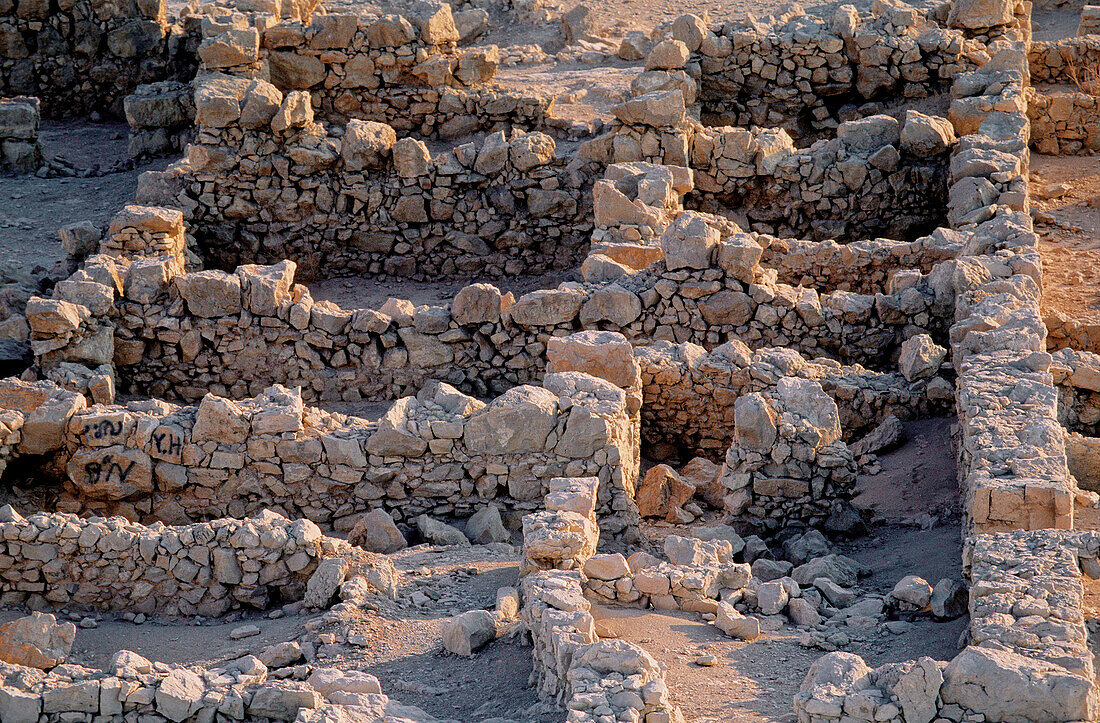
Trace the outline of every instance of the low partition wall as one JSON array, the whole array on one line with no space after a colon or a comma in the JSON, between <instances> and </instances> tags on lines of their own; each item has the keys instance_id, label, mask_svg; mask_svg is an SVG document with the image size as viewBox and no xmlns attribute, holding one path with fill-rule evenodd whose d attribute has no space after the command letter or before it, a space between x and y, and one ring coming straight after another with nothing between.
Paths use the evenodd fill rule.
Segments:
<instances>
[{"instance_id":1,"label":"low partition wall","mask_svg":"<svg viewBox=\"0 0 1100 723\"><path fill-rule=\"evenodd\" d=\"M950 306L927 282L894 294L863 295L840 291L819 295L813 290L777 284L754 264L760 249L742 237L720 244L716 233L701 223L668 238L668 248L681 247L645 270L603 284L573 285L532 292L515 300L484 283L465 288L448 307L415 307L409 302L390 302L380 310L344 310L327 303L314 303L304 287L293 285L294 264L286 262L268 268L241 267L236 275L212 271L171 276L153 301L130 295L117 305L121 321L115 335L115 360L127 390L193 400L212 387L239 397L273 383L304 387L309 399L393 398L435 377L480 395L539 379L545 366L544 354L550 339L581 329L616 329L635 345L660 340L697 343L711 349L736 336L751 346L788 346L812 356L833 355L846 362L881 366L908 335L924 331L943 341ZM718 256L718 268L711 268L711 256Z\"/></svg>"},{"instance_id":2,"label":"low partition wall","mask_svg":"<svg viewBox=\"0 0 1100 723\"><path fill-rule=\"evenodd\" d=\"M0 557L5 563L0 580L0 599L6 605L22 605L37 599L58 606L72 606L155 614L216 617L241 606L259 609L303 598L308 580L325 554L321 530L308 520L291 521L269 510L249 519L225 519L179 527L167 527L159 523L147 527L122 518L84 518L62 513L37 513L25 519L9 507L0 512ZM119 458L119 474L134 466ZM336 541L329 540L329 556Z\"/></svg>"},{"instance_id":3,"label":"low partition wall","mask_svg":"<svg viewBox=\"0 0 1100 723\"><path fill-rule=\"evenodd\" d=\"M1100 353L1100 323L1091 323L1074 319L1056 310L1050 310L1043 318L1048 331L1047 342L1047 350L1054 351L1068 348L1085 352Z\"/></svg>"},{"instance_id":4,"label":"low partition wall","mask_svg":"<svg viewBox=\"0 0 1100 723\"><path fill-rule=\"evenodd\" d=\"M820 239L858 239L883 235L904 240L928 232L943 221L947 184L948 152L956 140L948 121L908 111L904 123L884 114L839 124L834 138L797 150L785 130L770 129L754 131L738 128L701 128L694 135L691 153L697 191L689 200L705 210L714 198L720 205L743 209L753 230L780 235L809 236Z\"/></svg>"},{"instance_id":5,"label":"low partition wall","mask_svg":"<svg viewBox=\"0 0 1100 723\"><path fill-rule=\"evenodd\" d=\"M186 158L164 171L144 174L138 200L182 209L200 252L212 265L226 269L242 263L276 263L286 258L298 262L303 279L348 275L382 275L419 279L515 276L578 265L585 255L592 226L591 187L596 169L594 163L557 156L554 139L542 133L493 134L480 144L471 142L433 156L422 142L405 137L399 141L393 128L382 124L352 120L338 137L316 122L307 96L299 90L284 95L266 81L212 76L200 84L195 94L197 137Z\"/></svg>"},{"instance_id":6,"label":"low partition wall","mask_svg":"<svg viewBox=\"0 0 1100 723\"><path fill-rule=\"evenodd\" d=\"M6 723L63 723L92 720L110 723L138 720L154 723L230 720L246 723L323 723L334 720L436 720L418 708L403 705L382 694L376 677L363 673L346 673L336 668L316 667L306 681L291 679L289 673L295 666L283 666L278 677L255 656L247 655L218 667L178 666L151 661L134 652L122 649L111 656L108 667L99 670L77 665L61 664L46 672L21 666L5 666L6 682L0 690L0 707Z\"/></svg>"},{"instance_id":7,"label":"low partition wall","mask_svg":"<svg viewBox=\"0 0 1100 723\"><path fill-rule=\"evenodd\" d=\"M703 118L712 125L761 126L783 126L798 133L836 126L835 112L841 105L888 97L924 97L948 89L952 78L969 64L966 56L972 49L965 38L971 25L965 12L944 16L938 9L928 13L908 5L875 7L871 14L858 12L854 7L840 6L828 20L793 11L772 18L771 26L754 24L751 28L732 22L716 27L695 55L702 69L699 97ZM1000 20L1006 28L1015 21L1010 8Z\"/></svg>"},{"instance_id":8,"label":"low partition wall","mask_svg":"<svg viewBox=\"0 0 1100 723\"><path fill-rule=\"evenodd\" d=\"M330 13L316 16L306 24L290 21L272 23L262 14L235 13L204 29L206 36L198 50L205 69L251 78L264 77L283 92L307 91L318 118L342 125L353 119L383 122L404 133L445 139L516 127L532 130L548 127L553 97L541 92L507 90L493 83L501 57L495 46L460 49L455 46L460 38L449 4L425 3L404 14L364 14Z\"/></svg>"},{"instance_id":9,"label":"low partition wall","mask_svg":"<svg viewBox=\"0 0 1100 723\"><path fill-rule=\"evenodd\" d=\"M1030 77L1033 83L1075 84L1075 77L1078 81L1086 82L1090 74L1094 72L1100 62L1100 38L1091 34L1051 41L1034 41L1029 44L1027 50Z\"/></svg>"},{"instance_id":10,"label":"low partition wall","mask_svg":"<svg viewBox=\"0 0 1100 723\"><path fill-rule=\"evenodd\" d=\"M1038 152L1049 155L1076 155L1100 150L1100 96L1078 91L1050 91L1032 88L1028 97L1028 115L1031 127L1031 145Z\"/></svg>"},{"instance_id":11,"label":"low partition wall","mask_svg":"<svg viewBox=\"0 0 1100 723\"><path fill-rule=\"evenodd\" d=\"M661 666L639 646L621 640L599 640L583 586L584 576L579 571L594 554L600 534L593 521L592 480L572 478L552 480L545 511L524 517L524 563L521 573L522 608L519 615L532 639L533 677L540 697L555 700L567 709L569 723L595 723L612 716L616 720L683 722L683 713L670 701ZM747 582L747 565L741 565L733 577ZM702 602L706 598L698 589L694 597ZM712 572L713 583L719 576Z\"/></svg>"},{"instance_id":12,"label":"low partition wall","mask_svg":"<svg viewBox=\"0 0 1100 723\"><path fill-rule=\"evenodd\" d=\"M650 449L675 449L688 456L701 455L720 462L733 441L735 429L735 403L746 394L773 389L782 377L798 377L818 382L838 406L841 429L846 440L857 439L891 415L904 419L929 417L949 413L953 406L952 384L932 366L923 369L910 381L900 374L870 371L859 366L842 366L828 360L808 360L794 350L767 348L751 351L738 341L731 341L709 352L696 344L673 345L661 342L634 351L641 368L644 397L642 409L642 436Z\"/></svg>"},{"instance_id":13,"label":"low partition wall","mask_svg":"<svg viewBox=\"0 0 1100 723\"><path fill-rule=\"evenodd\" d=\"M963 253L969 234L938 227L930 234L909 242L881 238L857 240L850 243L838 243L834 240L818 241L772 237L760 234L754 236L763 249L760 265L776 270L779 283L814 287L820 292L840 290L866 294L891 293L907 283L913 283L920 273L928 274L938 262L956 258Z\"/></svg>"},{"instance_id":14,"label":"low partition wall","mask_svg":"<svg viewBox=\"0 0 1100 723\"><path fill-rule=\"evenodd\" d=\"M788 346L811 356L834 356L846 362L883 366L906 338L924 332L943 342L955 295L947 276L928 275L892 294L861 295L840 290L821 295L814 290L775 283L775 272L758 266L762 249L747 233L724 236L697 213L683 213L661 236L661 258L645 269L604 283L567 284L514 298L485 283L461 289L449 306L413 306L409 301L391 300L379 310L344 310L328 302L314 302L305 287L294 284L295 263L287 261L270 267L242 266L233 274L215 271L181 273L183 228L179 211L128 206L103 244L103 251L126 247L131 257L92 255L72 278L58 283L53 300L36 297L28 304L28 320L40 370L47 372L62 363L113 364L119 370L118 388L138 394L195 401L208 391L232 397L253 396L272 384L302 387L305 398L326 400L395 399L436 378L483 397L542 377L546 350L554 338L583 329L617 330L636 346L664 340L713 348L736 336L752 347ZM1011 269L1020 267L1011 257L999 263Z\"/></svg>"},{"instance_id":15,"label":"low partition wall","mask_svg":"<svg viewBox=\"0 0 1100 723\"><path fill-rule=\"evenodd\" d=\"M1093 437L1100 437L1100 354L1063 349L1052 353L1051 374L1058 393L1058 419L1067 430Z\"/></svg>"},{"instance_id":16,"label":"low partition wall","mask_svg":"<svg viewBox=\"0 0 1100 723\"><path fill-rule=\"evenodd\" d=\"M621 387L582 373L566 371L547 375L541 387L517 386L487 405L444 384L429 386L419 396L400 399L376 424L303 406L301 392L274 386L256 398L233 401L208 394L197 406L179 407L161 402L136 402L123 406L66 404L79 395L56 388L38 406L41 432L37 447L15 446L16 453L58 454L67 476L57 507L82 514L120 514L132 520L183 523L221 516L240 517L269 509L348 531L362 513L382 507L396 520L411 521L420 514L467 517L493 501L521 511L538 507L549 479L566 474L598 477L600 522L607 533L618 534L638 521L633 500L639 465L638 406ZM4 408L33 410L27 396L39 387L11 380L0 391Z\"/></svg>"}]
</instances>

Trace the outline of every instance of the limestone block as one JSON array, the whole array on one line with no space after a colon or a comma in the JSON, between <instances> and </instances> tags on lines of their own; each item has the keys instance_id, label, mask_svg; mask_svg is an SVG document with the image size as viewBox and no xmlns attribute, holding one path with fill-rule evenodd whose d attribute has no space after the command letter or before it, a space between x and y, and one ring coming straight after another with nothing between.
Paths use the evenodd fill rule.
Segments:
<instances>
[{"instance_id":1,"label":"limestone block","mask_svg":"<svg viewBox=\"0 0 1100 723\"><path fill-rule=\"evenodd\" d=\"M57 623L56 618L51 614L35 612L28 616L0 625L0 660L6 663L48 670L64 662L71 650L76 634L76 626L70 622Z\"/></svg>"}]
</instances>

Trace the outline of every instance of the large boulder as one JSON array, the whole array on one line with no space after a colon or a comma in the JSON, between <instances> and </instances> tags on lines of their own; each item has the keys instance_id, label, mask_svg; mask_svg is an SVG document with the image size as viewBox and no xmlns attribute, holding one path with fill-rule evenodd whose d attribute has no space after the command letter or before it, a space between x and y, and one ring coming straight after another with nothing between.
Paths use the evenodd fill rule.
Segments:
<instances>
[{"instance_id":1,"label":"large boulder","mask_svg":"<svg viewBox=\"0 0 1100 723\"><path fill-rule=\"evenodd\" d=\"M580 310L583 296L578 290L565 288L533 291L520 297L512 306L510 311L512 319L518 324L528 327L547 326L569 323L575 319Z\"/></svg>"},{"instance_id":2,"label":"large boulder","mask_svg":"<svg viewBox=\"0 0 1100 723\"><path fill-rule=\"evenodd\" d=\"M546 389L529 385L524 385L511 389L492 401L489 405L469 417L464 428L465 445L473 452L492 455L541 452L545 448L547 437L557 424L558 410L558 396Z\"/></svg>"},{"instance_id":3,"label":"large boulder","mask_svg":"<svg viewBox=\"0 0 1100 723\"><path fill-rule=\"evenodd\" d=\"M899 360L899 368L903 376L909 381L928 379L936 375L945 359L947 354L947 349L935 343L928 334L918 334L902 343Z\"/></svg>"},{"instance_id":4,"label":"large boulder","mask_svg":"<svg viewBox=\"0 0 1100 723\"><path fill-rule=\"evenodd\" d=\"M241 297L241 283L239 275L212 270L183 274L175 278L176 287L187 304L189 311L196 316L207 318L214 318L239 314L242 308Z\"/></svg>"},{"instance_id":5,"label":"large boulder","mask_svg":"<svg viewBox=\"0 0 1100 723\"><path fill-rule=\"evenodd\" d=\"M433 545L440 546L469 546L470 542L464 534L455 527L434 519L423 513L416 519L417 529L424 540Z\"/></svg>"},{"instance_id":6,"label":"large boulder","mask_svg":"<svg viewBox=\"0 0 1100 723\"><path fill-rule=\"evenodd\" d=\"M900 136L901 150L914 156L922 158L934 156L947 151L956 141L954 128L949 119L937 116L928 116L913 110L907 110Z\"/></svg>"},{"instance_id":7,"label":"large boulder","mask_svg":"<svg viewBox=\"0 0 1100 723\"><path fill-rule=\"evenodd\" d=\"M349 564L342 558L335 557L322 560L308 582L306 592L303 601L306 606L316 608L323 608L328 606L335 596L346 577L349 569Z\"/></svg>"},{"instance_id":8,"label":"large boulder","mask_svg":"<svg viewBox=\"0 0 1100 723\"><path fill-rule=\"evenodd\" d=\"M710 226L702 215L690 211L682 214L665 230L661 237L661 245L667 269L671 271L684 268L693 269L707 269L711 267L715 252L720 240L720 234L718 230Z\"/></svg>"},{"instance_id":9,"label":"large boulder","mask_svg":"<svg viewBox=\"0 0 1100 723\"><path fill-rule=\"evenodd\" d=\"M0 625L0 661L11 664L47 670L63 663L71 651L76 633L76 626L70 622L58 623L53 615L35 612L28 616Z\"/></svg>"},{"instance_id":10,"label":"large boulder","mask_svg":"<svg viewBox=\"0 0 1100 723\"><path fill-rule=\"evenodd\" d=\"M373 552L388 554L403 549L407 544L405 539L388 513L379 508L361 516L348 536L348 542Z\"/></svg>"},{"instance_id":11,"label":"large boulder","mask_svg":"<svg viewBox=\"0 0 1100 723\"><path fill-rule=\"evenodd\" d=\"M837 138L843 145L847 149L854 154L866 157L887 145L898 147L900 140L900 125L896 118L885 115L875 115L842 123L837 127Z\"/></svg>"},{"instance_id":12,"label":"large boulder","mask_svg":"<svg viewBox=\"0 0 1100 723\"><path fill-rule=\"evenodd\" d=\"M658 464L649 470L638 487L635 498L641 517L662 517L672 521L676 519L676 512L694 496L695 488L690 485L674 470L666 464Z\"/></svg>"},{"instance_id":13,"label":"large boulder","mask_svg":"<svg viewBox=\"0 0 1100 723\"><path fill-rule=\"evenodd\" d=\"M718 604L717 616L714 623L722 632L731 637L751 642L760 637L760 627L759 622L756 618L743 615L729 603L724 601Z\"/></svg>"},{"instance_id":14,"label":"large boulder","mask_svg":"<svg viewBox=\"0 0 1100 723\"><path fill-rule=\"evenodd\" d=\"M950 4L950 9L948 15L948 23L949 27L971 30L977 30L1008 25L1013 21L1016 3L1011 0L953 0Z\"/></svg>"},{"instance_id":15,"label":"large boulder","mask_svg":"<svg viewBox=\"0 0 1100 723\"><path fill-rule=\"evenodd\" d=\"M619 332L589 330L562 337L551 336L547 340L547 374L570 371L582 372L610 382L624 389L629 389L641 383L640 368L633 356L633 345Z\"/></svg>"},{"instance_id":16,"label":"large boulder","mask_svg":"<svg viewBox=\"0 0 1100 723\"><path fill-rule=\"evenodd\" d=\"M1037 723L1051 721L1094 720L1100 711L1100 703L1092 680L1072 673L1057 665L1006 651L973 646L969 646L947 664L943 672L944 681L940 694L944 703L984 713L987 721Z\"/></svg>"},{"instance_id":17,"label":"large boulder","mask_svg":"<svg viewBox=\"0 0 1100 723\"><path fill-rule=\"evenodd\" d=\"M382 167L390 156L397 139L396 132L391 126L378 122L350 119L346 126L341 152L345 167L348 171L357 171Z\"/></svg>"},{"instance_id":18,"label":"large boulder","mask_svg":"<svg viewBox=\"0 0 1100 723\"><path fill-rule=\"evenodd\" d=\"M470 610L443 623L442 627L443 645L446 650L460 656L470 656L496 638L497 631L495 622L492 614L485 610Z\"/></svg>"},{"instance_id":19,"label":"large boulder","mask_svg":"<svg viewBox=\"0 0 1100 723\"><path fill-rule=\"evenodd\" d=\"M683 93L680 89L653 91L624 102L611 108L612 113L625 124L659 127L674 126L683 122L686 115L686 105Z\"/></svg>"}]
</instances>

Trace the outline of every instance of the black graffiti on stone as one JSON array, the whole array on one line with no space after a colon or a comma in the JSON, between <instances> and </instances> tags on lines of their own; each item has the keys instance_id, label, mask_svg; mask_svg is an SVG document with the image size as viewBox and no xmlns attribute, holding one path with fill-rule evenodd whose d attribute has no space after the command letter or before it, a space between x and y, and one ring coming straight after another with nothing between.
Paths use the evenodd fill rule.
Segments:
<instances>
[{"instance_id":1,"label":"black graffiti on stone","mask_svg":"<svg viewBox=\"0 0 1100 723\"><path fill-rule=\"evenodd\" d=\"M183 440L176 430L166 427L162 427L153 432L151 436L156 455L161 458L169 458L176 457L182 453L183 445Z\"/></svg>"},{"instance_id":2,"label":"black graffiti on stone","mask_svg":"<svg viewBox=\"0 0 1100 723\"><path fill-rule=\"evenodd\" d=\"M111 454L107 454L102 457L102 461L90 461L85 464L84 468L89 484L94 485L114 480L120 482L126 482L136 464L136 460L127 460L115 461L115 457Z\"/></svg>"},{"instance_id":3,"label":"black graffiti on stone","mask_svg":"<svg viewBox=\"0 0 1100 723\"><path fill-rule=\"evenodd\" d=\"M125 425L123 420L102 419L96 422L85 424L84 435L98 440L114 438L122 434Z\"/></svg>"}]
</instances>

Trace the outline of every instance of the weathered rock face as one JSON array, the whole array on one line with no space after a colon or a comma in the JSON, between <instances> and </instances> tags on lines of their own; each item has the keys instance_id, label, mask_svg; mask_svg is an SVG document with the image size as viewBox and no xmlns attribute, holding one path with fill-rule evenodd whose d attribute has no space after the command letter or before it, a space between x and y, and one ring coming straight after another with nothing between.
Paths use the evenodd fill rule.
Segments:
<instances>
[{"instance_id":1,"label":"weathered rock face","mask_svg":"<svg viewBox=\"0 0 1100 723\"><path fill-rule=\"evenodd\" d=\"M496 638L497 633L496 624L492 614L484 610L471 610L444 622L442 627L443 645L446 650L460 656L470 656Z\"/></svg>"},{"instance_id":2,"label":"weathered rock face","mask_svg":"<svg viewBox=\"0 0 1100 723\"><path fill-rule=\"evenodd\" d=\"M407 542L389 515L382 509L375 509L361 517L348 535L348 542L373 552L388 554L395 552L407 546Z\"/></svg>"},{"instance_id":3,"label":"weathered rock face","mask_svg":"<svg viewBox=\"0 0 1100 723\"><path fill-rule=\"evenodd\" d=\"M57 623L53 615L36 612L28 616L0 625L0 660L6 663L47 670L62 663L71 650L76 634L76 627L72 622Z\"/></svg>"},{"instance_id":4,"label":"weathered rock face","mask_svg":"<svg viewBox=\"0 0 1100 723\"><path fill-rule=\"evenodd\" d=\"M969 646L949 663L943 673L944 682L941 694L945 702L957 704L967 709L983 711L990 720L1085 720L1096 715L1098 702L1090 681L1051 664L1047 664L1010 652Z\"/></svg>"}]
</instances>

